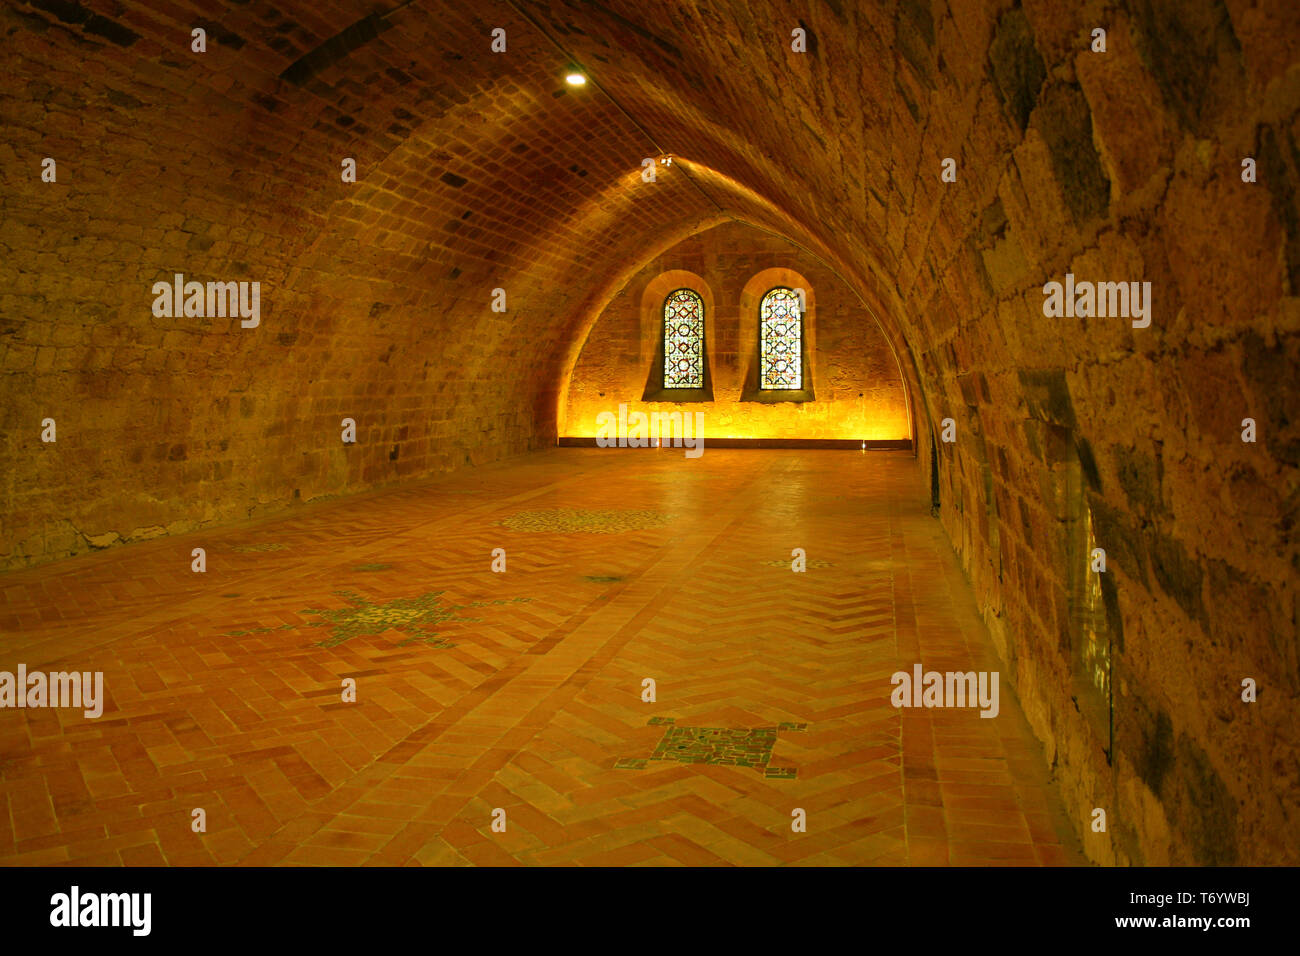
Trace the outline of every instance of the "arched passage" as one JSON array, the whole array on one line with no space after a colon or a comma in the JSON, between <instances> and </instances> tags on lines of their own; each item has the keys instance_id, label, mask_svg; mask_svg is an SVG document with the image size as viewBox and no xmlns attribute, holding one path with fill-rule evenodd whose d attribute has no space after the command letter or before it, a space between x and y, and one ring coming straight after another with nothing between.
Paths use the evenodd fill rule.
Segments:
<instances>
[{"instance_id":1,"label":"arched passage","mask_svg":"<svg viewBox=\"0 0 1300 956\"><path fill-rule=\"evenodd\" d=\"M619 292L652 262L719 228L752 228L819 269L819 342L824 345L826 285L837 281L893 355L919 460L906 494L924 502L927 469L940 480L942 540L953 545L1034 732L1053 757L1076 830L1099 801L1110 805L1114 837L1087 837L1087 855L1102 863L1294 863L1295 774L1274 758L1300 747L1288 701L1300 681L1296 647L1297 292L1296 23L1288 2L1116 3L1107 8L1108 51L1092 51L1095 10L1059 1L775 5L723 0L651 8L628 0L550 5L395 3L383 9L352 3L214 4L207 52L190 50L191 13L165 4L8 4L0 14L11 63L0 83L6 118L0 318L3 567L19 574L91 552L119 550L269 516L522 458L553 447L583 347ZM1107 740L1072 701L1070 600L1079 575L1061 542L1064 514L1085 515L1109 560L1102 596L1109 621L1119 621ZM230 316L152 314L150 289L178 274L203 282L260 282L262 311L253 329ZM1044 310L1044 286L1066 281L1150 284L1148 319ZM53 647L47 628L73 600L8 612L13 629ZM796 462L783 467L794 512L820 494ZM1069 510L1059 500L1062 468L1078 470ZM1237 686L1246 678L1270 690L1248 707ZM590 73L585 88L564 83L574 62ZM854 484L892 502L895 485ZM932 634L927 607L903 612ZM929 441L947 418L955 441ZM509 37L503 53L489 45L497 26ZM789 43L796 25L810 41L801 52Z\"/></svg>"}]
</instances>

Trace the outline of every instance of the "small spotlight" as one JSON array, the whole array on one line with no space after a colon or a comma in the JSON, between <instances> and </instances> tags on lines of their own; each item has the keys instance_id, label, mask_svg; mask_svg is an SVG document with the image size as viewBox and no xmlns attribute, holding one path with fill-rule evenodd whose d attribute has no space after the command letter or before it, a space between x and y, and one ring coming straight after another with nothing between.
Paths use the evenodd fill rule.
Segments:
<instances>
[{"instance_id":1,"label":"small spotlight","mask_svg":"<svg viewBox=\"0 0 1300 956\"><path fill-rule=\"evenodd\" d=\"M580 72L574 71L570 71L565 78L567 83L571 86L579 87L585 85L587 81L586 76Z\"/></svg>"}]
</instances>

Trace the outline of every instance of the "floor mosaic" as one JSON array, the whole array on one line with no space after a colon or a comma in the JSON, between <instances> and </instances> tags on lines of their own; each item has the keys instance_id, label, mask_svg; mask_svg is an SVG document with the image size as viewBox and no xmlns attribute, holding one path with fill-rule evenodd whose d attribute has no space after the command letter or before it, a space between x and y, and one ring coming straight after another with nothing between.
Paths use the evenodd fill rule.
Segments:
<instances>
[{"instance_id":1,"label":"floor mosaic","mask_svg":"<svg viewBox=\"0 0 1300 956\"><path fill-rule=\"evenodd\" d=\"M767 776L793 780L797 774L796 769L768 767L778 732L784 730L805 730L807 725L785 722L775 727L749 728L745 729L675 726L675 719L651 718L650 725L670 725L652 754L647 758L621 758L615 765L623 769L644 769L648 761L670 760L690 764L702 764L745 767L764 770Z\"/></svg>"},{"instance_id":2,"label":"floor mosaic","mask_svg":"<svg viewBox=\"0 0 1300 956\"><path fill-rule=\"evenodd\" d=\"M673 515L650 511L590 510L568 509L550 509L521 511L501 520L498 524L512 531L523 532L618 534L628 531L660 528L672 521Z\"/></svg>"},{"instance_id":3,"label":"floor mosaic","mask_svg":"<svg viewBox=\"0 0 1300 956\"><path fill-rule=\"evenodd\" d=\"M437 627L449 622L455 624L480 623L480 618L457 617L457 612L469 608L477 608L510 603L504 600L445 606L441 600L443 592L432 592L413 598L399 598L376 604L350 591L334 592L349 603L349 607L305 609L299 613L319 616L325 620L301 624L304 628L331 628L330 635L318 643L322 647L333 647L357 636L381 634L390 629L413 635L398 646L404 646L418 640L432 647L448 648L457 646L438 637ZM242 636L279 630L298 630L298 625L284 624L274 628L264 627L227 632L227 636ZM529 598L515 598L512 603L525 602ZM387 568L385 564L374 569Z\"/></svg>"}]
</instances>

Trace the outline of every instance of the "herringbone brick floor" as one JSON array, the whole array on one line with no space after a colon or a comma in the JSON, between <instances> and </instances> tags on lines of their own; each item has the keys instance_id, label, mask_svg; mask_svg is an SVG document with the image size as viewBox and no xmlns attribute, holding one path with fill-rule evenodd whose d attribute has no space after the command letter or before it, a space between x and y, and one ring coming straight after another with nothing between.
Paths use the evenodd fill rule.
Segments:
<instances>
[{"instance_id":1,"label":"herringbone brick floor","mask_svg":"<svg viewBox=\"0 0 1300 956\"><path fill-rule=\"evenodd\" d=\"M883 864L1061 864L1081 861L1033 739L1005 682L998 719L980 719L977 709L893 709L889 676L898 669L997 670L996 657L953 556L923 501L914 459L896 452L710 450L694 461L679 450L564 449L422 485L308 506L287 518L148 542L0 577L0 671L103 671L106 705L98 720L72 709L0 709L0 861L11 865L256 864ZM207 572L191 571L192 548L206 548ZM790 570L792 548L806 550L807 572ZM495 548L505 549L506 572L491 571ZM791 830L794 810L806 812L806 833ZM206 833L192 830L193 810L206 814ZM356 702L342 700L346 678L356 681ZM644 679L655 681L656 701L642 701ZM505 811L505 832L491 828L496 809Z\"/></svg>"}]
</instances>

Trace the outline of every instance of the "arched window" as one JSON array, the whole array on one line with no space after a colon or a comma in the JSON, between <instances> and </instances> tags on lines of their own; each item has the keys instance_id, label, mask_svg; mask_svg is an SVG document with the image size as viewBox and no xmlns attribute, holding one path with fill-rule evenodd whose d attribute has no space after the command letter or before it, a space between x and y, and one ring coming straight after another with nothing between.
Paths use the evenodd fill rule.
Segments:
<instances>
[{"instance_id":1,"label":"arched window","mask_svg":"<svg viewBox=\"0 0 1300 956\"><path fill-rule=\"evenodd\" d=\"M803 343L802 314L800 297L791 288L777 287L766 293L760 303L759 344L760 353L759 388L766 390L799 390L803 388L803 370L802 365Z\"/></svg>"},{"instance_id":2,"label":"arched window","mask_svg":"<svg viewBox=\"0 0 1300 956\"><path fill-rule=\"evenodd\" d=\"M664 356L663 385L664 389L700 389L704 387L704 303L699 294L689 288L680 288L668 294L663 307L663 352Z\"/></svg>"}]
</instances>

